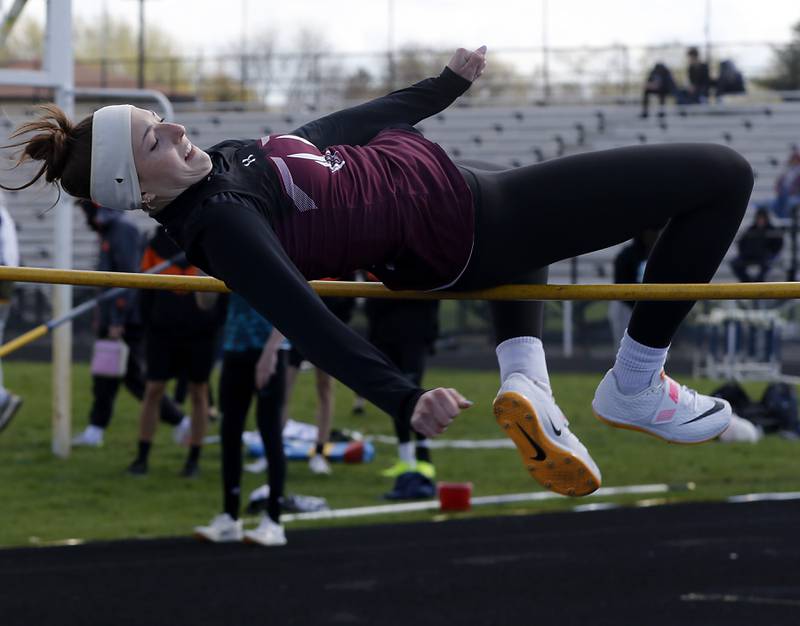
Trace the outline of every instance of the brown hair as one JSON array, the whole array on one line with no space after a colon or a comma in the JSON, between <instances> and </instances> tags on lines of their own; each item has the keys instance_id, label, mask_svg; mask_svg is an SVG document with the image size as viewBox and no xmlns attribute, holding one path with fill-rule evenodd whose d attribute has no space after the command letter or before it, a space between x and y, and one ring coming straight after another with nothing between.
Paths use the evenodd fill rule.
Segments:
<instances>
[{"instance_id":1,"label":"brown hair","mask_svg":"<svg viewBox=\"0 0 800 626\"><path fill-rule=\"evenodd\" d=\"M31 186L43 176L48 183L60 182L61 187L71 195L82 198L90 198L91 155L93 114L74 125L62 110L54 104L40 105L41 114L35 121L23 123L8 137L13 140L30 133L36 133L33 137L0 147L5 148L24 147L15 167L29 160L44 161L37 174L25 184L19 187L8 187L0 184L0 188L15 191L21 190Z\"/></svg>"}]
</instances>

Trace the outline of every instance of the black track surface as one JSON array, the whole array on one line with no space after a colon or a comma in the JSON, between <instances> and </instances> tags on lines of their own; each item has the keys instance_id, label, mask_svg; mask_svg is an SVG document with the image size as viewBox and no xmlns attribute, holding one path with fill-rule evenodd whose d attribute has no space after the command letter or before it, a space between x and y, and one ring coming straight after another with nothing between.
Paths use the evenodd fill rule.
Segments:
<instances>
[{"instance_id":1,"label":"black track surface","mask_svg":"<svg viewBox=\"0 0 800 626\"><path fill-rule=\"evenodd\" d=\"M0 625L83 625L148 626L369 624L378 626L459 625L657 625L792 626L800 624L800 503L788 501L744 504L702 504L397 525L383 525L288 532L289 545L283 548L202 544L186 539L113 542L61 548L12 549L0 551Z\"/></svg>"}]
</instances>

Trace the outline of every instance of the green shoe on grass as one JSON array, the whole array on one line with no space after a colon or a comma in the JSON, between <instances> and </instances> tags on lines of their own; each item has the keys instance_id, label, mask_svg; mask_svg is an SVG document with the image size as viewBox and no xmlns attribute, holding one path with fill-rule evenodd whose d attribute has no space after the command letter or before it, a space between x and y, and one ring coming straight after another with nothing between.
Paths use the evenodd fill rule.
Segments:
<instances>
[{"instance_id":1,"label":"green shoe on grass","mask_svg":"<svg viewBox=\"0 0 800 626\"><path fill-rule=\"evenodd\" d=\"M432 463L424 461L417 461L415 470L427 478L431 480L435 479L436 473L435 467Z\"/></svg>"},{"instance_id":2,"label":"green shoe on grass","mask_svg":"<svg viewBox=\"0 0 800 626\"><path fill-rule=\"evenodd\" d=\"M404 473L412 471L416 471L416 466L404 461L398 460L394 465L380 472L381 476L389 478L395 478Z\"/></svg>"}]
</instances>

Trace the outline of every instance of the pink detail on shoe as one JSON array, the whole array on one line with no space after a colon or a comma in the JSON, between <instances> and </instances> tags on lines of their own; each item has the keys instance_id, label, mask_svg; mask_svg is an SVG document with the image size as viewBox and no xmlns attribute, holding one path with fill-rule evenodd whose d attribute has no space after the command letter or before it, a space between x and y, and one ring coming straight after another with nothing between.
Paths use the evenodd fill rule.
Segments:
<instances>
[{"instance_id":1,"label":"pink detail on shoe","mask_svg":"<svg viewBox=\"0 0 800 626\"><path fill-rule=\"evenodd\" d=\"M673 380L667 376L667 381L669 385L669 395L673 402L677 404L679 400L679 387L677 383Z\"/></svg>"},{"instance_id":2,"label":"pink detail on shoe","mask_svg":"<svg viewBox=\"0 0 800 626\"><path fill-rule=\"evenodd\" d=\"M675 409L667 409L659 412L653 422L657 424L666 423L672 421L674 415L676 411Z\"/></svg>"}]
</instances>

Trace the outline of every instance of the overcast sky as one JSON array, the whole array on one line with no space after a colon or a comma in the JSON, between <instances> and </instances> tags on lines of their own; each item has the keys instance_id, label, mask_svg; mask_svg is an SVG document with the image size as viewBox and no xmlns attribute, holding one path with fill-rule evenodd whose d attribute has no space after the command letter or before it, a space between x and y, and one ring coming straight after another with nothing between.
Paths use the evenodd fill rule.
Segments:
<instances>
[{"instance_id":1,"label":"overcast sky","mask_svg":"<svg viewBox=\"0 0 800 626\"><path fill-rule=\"evenodd\" d=\"M389 38L389 7L393 5L395 46L412 43L437 48L486 45L497 48L542 46L543 4L548 4L547 31L550 45L560 47L618 43L648 45L668 42L703 43L707 4L711 6L710 34L713 41L742 42L787 42L791 25L800 21L800 0L695 0L283 0L146 0L146 19L172 34L187 54L211 53L245 36L251 41L266 31L278 31L280 48L290 51L298 28L309 27L325 35L325 39L335 51L360 52L386 49ZM114 15L137 23L139 0L72 0L74 15L89 19L100 17L105 6ZM46 0L31 0L26 12L41 14ZM12 5L11 0L0 0L3 11Z\"/></svg>"}]
</instances>

